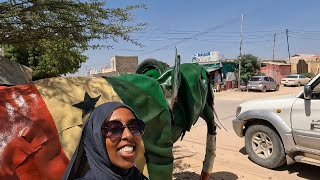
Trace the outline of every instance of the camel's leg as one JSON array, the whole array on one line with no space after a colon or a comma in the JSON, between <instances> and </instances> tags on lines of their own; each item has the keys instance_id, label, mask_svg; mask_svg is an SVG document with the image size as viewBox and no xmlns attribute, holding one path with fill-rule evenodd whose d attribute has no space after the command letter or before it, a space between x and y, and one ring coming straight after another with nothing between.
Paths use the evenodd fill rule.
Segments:
<instances>
[{"instance_id":1,"label":"camel's leg","mask_svg":"<svg viewBox=\"0 0 320 180\"><path fill-rule=\"evenodd\" d=\"M207 136L206 151L205 158L203 162L203 167L200 179L203 180L208 180L213 168L214 160L216 156L216 135L213 135L208 133Z\"/></svg>"},{"instance_id":2,"label":"camel's leg","mask_svg":"<svg viewBox=\"0 0 320 180\"><path fill-rule=\"evenodd\" d=\"M216 126L214 120L214 115L213 111L212 106L207 103L204 108L202 116L205 121L206 121L207 125L207 132L206 151L205 158L203 162L203 167L200 179L204 180L208 180L210 175L212 171L214 160L216 156Z\"/></svg>"}]
</instances>

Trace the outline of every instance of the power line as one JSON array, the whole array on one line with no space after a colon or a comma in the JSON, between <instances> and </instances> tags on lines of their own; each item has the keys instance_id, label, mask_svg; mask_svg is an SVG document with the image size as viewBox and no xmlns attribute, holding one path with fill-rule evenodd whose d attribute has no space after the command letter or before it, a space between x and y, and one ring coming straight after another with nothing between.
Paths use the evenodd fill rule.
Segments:
<instances>
[{"instance_id":1,"label":"power line","mask_svg":"<svg viewBox=\"0 0 320 180\"><path fill-rule=\"evenodd\" d=\"M223 27L228 24L234 23L239 21L239 18L236 18L228 20L223 23L212 28L210 28L202 32L197 33L189 37L186 37L185 39L178 41L174 43L169 44L153 50L140 55L141 56L167 48L181 43L195 38L196 37L206 34L211 31L214 31L219 29ZM249 16L250 15L254 15L260 12L269 7L276 6L274 5L278 5L282 2L276 1L269 1L269 4L261 8L257 9L243 15ZM278 3L273 3L276 2Z\"/></svg>"}]
</instances>

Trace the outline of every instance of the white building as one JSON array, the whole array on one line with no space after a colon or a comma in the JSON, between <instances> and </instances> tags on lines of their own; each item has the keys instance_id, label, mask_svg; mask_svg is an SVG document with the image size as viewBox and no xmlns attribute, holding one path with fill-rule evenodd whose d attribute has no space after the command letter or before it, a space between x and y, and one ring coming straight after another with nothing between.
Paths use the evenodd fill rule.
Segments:
<instances>
[{"instance_id":1,"label":"white building","mask_svg":"<svg viewBox=\"0 0 320 180\"><path fill-rule=\"evenodd\" d=\"M219 51L210 51L212 52L207 52L194 54L192 58L192 62L198 63L201 64L216 63L223 58L220 55Z\"/></svg>"}]
</instances>

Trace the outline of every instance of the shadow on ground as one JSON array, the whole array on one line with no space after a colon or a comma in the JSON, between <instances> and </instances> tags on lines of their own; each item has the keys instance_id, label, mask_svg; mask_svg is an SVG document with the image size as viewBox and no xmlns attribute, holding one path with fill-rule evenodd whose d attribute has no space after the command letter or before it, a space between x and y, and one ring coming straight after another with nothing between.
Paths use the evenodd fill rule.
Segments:
<instances>
[{"instance_id":1,"label":"shadow on ground","mask_svg":"<svg viewBox=\"0 0 320 180\"><path fill-rule=\"evenodd\" d=\"M183 163L182 160L185 158L190 158L194 156L196 154L194 153L188 153L188 155L181 156L182 153L180 152L186 152L186 150L181 148L180 146L175 146L173 147L174 161L174 173L177 172L181 172L189 168L190 168L190 164Z\"/></svg>"},{"instance_id":2,"label":"shadow on ground","mask_svg":"<svg viewBox=\"0 0 320 180\"><path fill-rule=\"evenodd\" d=\"M297 176L305 179L314 180L319 180L320 174L320 167L302 163L293 163L295 164L288 165L284 165L278 168L274 169L276 171L287 171L289 175L290 174L294 173L298 175ZM246 151L245 146L238 151L244 155L248 155ZM251 161L249 157L247 158ZM254 163L253 161L252 163Z\"/></svg>"},{"instance_id":3,"label":"shadow on ground","mask_svg":"<svg viewBox=\"0 0 320 180\"><path fill-rule=\"evenodd\" d=\"M319 180L320 178L320 167L312 165L301 163L293 163L295 164L288 165L284 165L278 168L274 169L274 171L287 171L289 175L290 174L294 173L298 175L297 176L305 179L314 180ZM244 147L240 149L239 152L244 155L248 155L246 151L245 147ZM249 157L247 158L251 161ZM254 163L253 161L252 163Z\"/></svg>"},{"instance_id":4,"label":"shadow on ground","mask_svg":"<svg viewBox=\"0 0 320 180\"><path fill-rule=\"evenodd\" d=\"M238 176L235 174L230 172L222 171L220 172L216 172L211 174L209 179L212 180L234 180L238 179ZM200 179L200 175L193 172L181 172L173 175L174 179L177 180L198 180Z\"/></svg>"},{"instance_id":5,"label":"shadow on ground","mask_svg":"<svg viewBox=\"0 0 320 180\"><path fill-rule=\"evenodd\" d=\"M311 180L319 180L320 178L320 167L307 164L299 163L293 163L295 164L281 166L281 167L274 169L276 171L288 171L289 174L296 173L298 177L299 177Z\"/></svg>"},{"instance_id":6,"label":"shadow on ground","mask_svg":"<svg viewBox=\"0 0 320 180\"><path fill-rule=\"evenodd\" d=\"M183 148L179 146L175 146L173 149L173 153L176 155L174 161L174 166L173 179L178 180L199 180L200 176L200 175L194 172L193 171L190 167L192 165L184 163L181 161L185 158L191 158L196 154L190 151L189 153L188 150L184 149ZM237 175L230 172L223 171L221 172L215 172L211 174L209 179L220 180L234 180L238 179L238 176ZM184 154L188 154L189 155L180 156L181 153L179 152L184 152Z\"/></svg>"},{"instance_id":7,"label":"shadow on ground","mask_svg":"<svg viewBox=\"0 0 320 180\"><path fill-rule=\"evenodd\" d=\"M244 147L240 149L239 152L244 155L247 155L246 148Z\"/></svg>"}]
</instances>

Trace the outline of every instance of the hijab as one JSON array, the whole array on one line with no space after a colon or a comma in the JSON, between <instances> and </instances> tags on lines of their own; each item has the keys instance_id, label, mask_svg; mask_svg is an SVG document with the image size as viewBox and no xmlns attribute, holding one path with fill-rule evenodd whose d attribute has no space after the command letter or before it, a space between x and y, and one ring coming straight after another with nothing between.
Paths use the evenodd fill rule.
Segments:
<instances>
[{"instance_id":1,"label":"hijab","mask_svg":"<svg viewBox=\"0 0 320 180\"><path fill-rule=\"evenodd\" d=\"M138 169L134 166L129 169L122 169L113 165L110 160L106 149L104 136L102 135L101 128L106 118L111 116L112 112L118 108L123 107L127 108L132 111L134 115L138 118L132 109L126 105L119 102L109 102L101 105L94 109L85 123L79 144L73 155L73 156L67 168L63 177L63 180L75 179L79 178L90 179L98 179L96 180L105 179L111 180L128 179L142 179L143 176Z\"/></svg>"}]
</instances>

